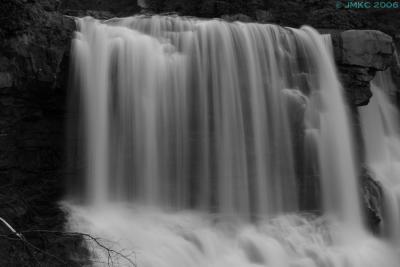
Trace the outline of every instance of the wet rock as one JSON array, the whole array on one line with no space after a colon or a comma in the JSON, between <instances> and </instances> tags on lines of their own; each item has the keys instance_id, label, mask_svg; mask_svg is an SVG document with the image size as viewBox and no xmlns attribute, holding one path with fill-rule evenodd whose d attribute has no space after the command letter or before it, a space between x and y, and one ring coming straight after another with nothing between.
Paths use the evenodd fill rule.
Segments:
<instances>
[{"instance_id":1,"label":"wet rock","mask_svg":"<svg viewBox=\"0 0 400 267\"><path fill-rule=\"evenodd\" d=\"M379 31L371 30L349 30L347 31L332 33L332 38L334 49L335 58L338 68L341 81L345 89L348 101L350 105L357 106L367 105L372 94L370 90L370 81L375 77L376 71L381 71L387 69L393 64L394 44L392 37Z\"/></svg>"},{"instance_id":2,"label":"wet rock","mask_svg":"<svg viewBox=\"0 0 400 267\"><path fill-rule=\"evenodd\" d=\"M379 228L379 225L382 220L382 214L383 208L382 210L383 200L383 192L382 187L379 182L374 179L368 169L364 167L362 170L361 176L362 192L364 208L366 216L367 224L373 232L378 232Z\"/></svg>"},{"instance_id":3,"label":"wet rock","mask_svg":"<svg viewBox=\"0 0 400 267\"><path fill-rule=\"evenodd\" d=\"M370 89L370 82L375 77L376 71L370 68L365 68L354 66L339 65L338 68L342 83L344 85L347 96L348 101L353 105L358 106L363 106L368 104L371 97L372 97L372 93Z\"/></svg>"}]
</instances>

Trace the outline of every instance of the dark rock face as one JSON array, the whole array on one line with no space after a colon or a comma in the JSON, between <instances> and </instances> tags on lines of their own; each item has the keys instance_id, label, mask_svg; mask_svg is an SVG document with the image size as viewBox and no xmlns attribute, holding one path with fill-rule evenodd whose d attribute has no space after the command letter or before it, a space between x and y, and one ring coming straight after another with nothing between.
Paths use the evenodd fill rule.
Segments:
<instances>
[{"instance_id":1,"label":"dark rock face","mask_svg":"<svg viewBox=\"0 0 400 267\"><path fill-rule=\"evenodd\" d=\"M394 49L393 38L379 31L369 30L350 30L339 33L333 34L333 41L335 52L335 59L337 63L340 77L347 94L348 99L350 104L354 106L360 106L367 105L372 94L370 90L370 81L375 77L376 71L381 71L386 69L392 65Z\"/></svg>"},{"instance_id":2,"label":"dark rock face","mask_svg":"<svg viewBox=\"0 0 400 267\"><path fill-rule=\"evenodd\" d=\"M379 225L382 220L382 215L383 207L382 207L384 200L383 191L382 187L379 182L372 178L371 174L369 172L366 168L363 168L361 175L362 191L363 195L364 209L366 216L366 222L369 227L377 234Z\"/></svg>"},{"instance_id":3,"label":"dark rock face","mask_svg":"<svg viewBox=\"0 0 400 267\"><path fill-rule=\"evenodd\" d=\"M347 94L347 97L350 103L356 106L363 106L368 104L371 97L372 97L372 93L370 89L370 81L374 78L375 74L375 70L369 68L365 68L354 66L339 65L338 68L340 77L344 87Z\"/></svg>"},{"instance_id":4,"label":"dark rock face","mask_svg":"<svg viewBox=\"0 0 400 267\"><path fill-rule=\"evenodd\" d=\"M6 8L12 5L16 5L22 14L21 18L14 21L14 25L0 25L0 32L4 35L0 48L0 107L1 143L9 145L0 147L1 159L7 158L7 162L1 161L1 172L12 181L19 178L11 175L16 170L32 174L36 172L60 170L63 139L59 139L62 137L65 112L65 86L67 77L69 46L72 34L75 28L75 22L71 19L56 13L44 11L41 6L34 2L21 5L19 1L11 1L2 2L1 8ZM21 29L18 25L24 25Z\"/></svg>"},{"instance_id":5,"label":"dark rock face","mask_svg":"<svg viewBox=\"0 0 400 267\"><path fill-rule=\"evenodd\" d=\"M342 64L349 65L354 65L367 68L372 68L376 70L384 70L391 64L394 48L393 40L390 36L378 31L372 30L349 30L341 33L342 45L342 51L340 60Z\"/></svg>"},{"instance_id":6,"label":"dark rock face","mask_svg":"<svg viewBox=\"0 0 400 267\"><path fill-rule=\"evenodd\" d=\"M57 203L63 192L64 129L66 112L66 90L68 67L68 58L70 42L76 24L73 20L53 11L57 6L58 1L42 1L3 0L0 4L0 35L1 39L0 46L0 175L1 179L0 190L0 215L19 231L31 229L63 230L65 215ZM32 259L24 257L17 245L6 243L1 240L0 249L0 266L29 266ZM66 241L65 247L61 246L54 254L66 254L68 250ZM7 230L0 226L0 233L9 234ZM8 252L1 248L9 248ZM72 262L69 266L75 266Z\"/></svg>"}]
</instances>

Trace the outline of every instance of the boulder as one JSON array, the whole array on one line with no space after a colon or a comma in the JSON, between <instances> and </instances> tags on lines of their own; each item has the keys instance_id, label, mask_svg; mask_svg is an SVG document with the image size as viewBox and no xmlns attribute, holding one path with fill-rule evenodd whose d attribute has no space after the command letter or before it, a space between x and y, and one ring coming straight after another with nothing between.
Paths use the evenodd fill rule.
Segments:
<instances>
[{"instance_id":1,"label":"boulder","mask_svg":"<svg viewBox=\"0 0 400 267\"><path fill-rule=\"evenodd\" d=\"M373 178L371 174L366 167L362 168L361 176L362 192L364 207L364 211L366 215L366 222L370 229L374 232L378 232L380 223L382 221L382 217L383 207L382 207L384 200L383 190L381 184Z\"/></svg>"},{"instance_id":2,"label":"boulder","mask_svg":"<svg viewBox=\"0 0 400 267\"><path fill-rule=\"evenodd\" d=\"M337 33L333 33L332 38L334 49L335 59L338 69L340 78L345 90L349 104L353 106L360 106L367 105L372 95L370 88L370 81L375 77L376 71L380 71L385 70L393 64L394 44L392 37L382 32L373 30L350 30Z\"/></svg>"},{"instance_id":3,"label":"boulder","mask_svg":"<svg viewBox=\"0 0 400 267\"><path fill-rule=\"evenodd\" d=\"M341 64L346 65L358 66L375 70L386 70L391 64L394 51L394 45L392 37L379 31L373 30L349 30L343 32L340 34L341 40L341 52L338 60Z\"/></svg>"}]
</instances>

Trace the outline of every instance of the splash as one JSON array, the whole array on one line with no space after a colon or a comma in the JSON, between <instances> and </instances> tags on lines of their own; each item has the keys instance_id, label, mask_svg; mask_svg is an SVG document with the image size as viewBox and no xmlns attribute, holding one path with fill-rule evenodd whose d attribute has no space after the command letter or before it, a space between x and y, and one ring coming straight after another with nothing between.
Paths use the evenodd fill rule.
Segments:
<instances>
[{"instance_id":1,"label":"splash","mask_svg":"<svg viewBox=\"0 0 400 267\"><path fill-rule=\"evenodd\" d=\"M107 245L117 251L121 251L127 255L134 254L131 258L138 266L153 267L201 267L205 266L222 267L358 267L397 267L399 261L393 249L386 243L367 235L361 238L348 238L345 243L336 241L338 235L347 235L354 234L344 231L343 226L326 219L309 215L287 214L268 219L261 219L252 224L237 217L233 217L192 211L166 212L159 209L151 209L118 203L101 207L69 207L73 218L69 223L72 230L88 233L103 237L102 241L111 240ZM94 256L101 266L106 266L107 256L100 249ZM131 266L123 259L117 259L114 266Z\"/></svg>"}]
</instances>

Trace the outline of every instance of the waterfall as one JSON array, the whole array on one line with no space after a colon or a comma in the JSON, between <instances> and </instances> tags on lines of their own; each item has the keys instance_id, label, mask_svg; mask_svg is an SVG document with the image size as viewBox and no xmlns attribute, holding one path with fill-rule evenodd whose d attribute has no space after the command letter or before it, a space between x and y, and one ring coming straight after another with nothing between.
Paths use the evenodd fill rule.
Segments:
<instances>
[{"instance_id":1,"label":"waterfall","mask_svg":"<svg viewBox=\"0 0 400 267\"><path fill-rule=\"evenodd\" d=\"M364 139L366 146L366 159L368 168L372 173L375 179L379 181L383 187L384 193L384 202L383 213L384 219L382 223L381 231L394 242L400 244L400 176L398 175L400 170L400 119L399 112L394 103L394 99L397 89L392 80L390 69L377 74L372 83L372 88L373 96L370 104L366 107L360 108L360 112Z\"/></svg>"},{"instance_id":2,"label":"waterfall","mask_svg":"<svg viewBox=\"0 0 400 267\"><path fill-rule=\"evenodd\" d=\"M72 46L73 68L72 87L75 97L72 102L79 115L75 126L79 141L75 154L82 170L82 176L72 181L70 193L71 228L101 233L136 251L140 266L261 266L286 267L315 266L354 267L397 266L396 257L387 244L372 237L364 230L350 121L333 61L330 37L322 37L312 28L293 29L270 25L166 16L136 16L100 21L89 18L78 19L78 29ZM322 210L322 217L307 213L315 209Z\"/></svg>"}]
</instances>

